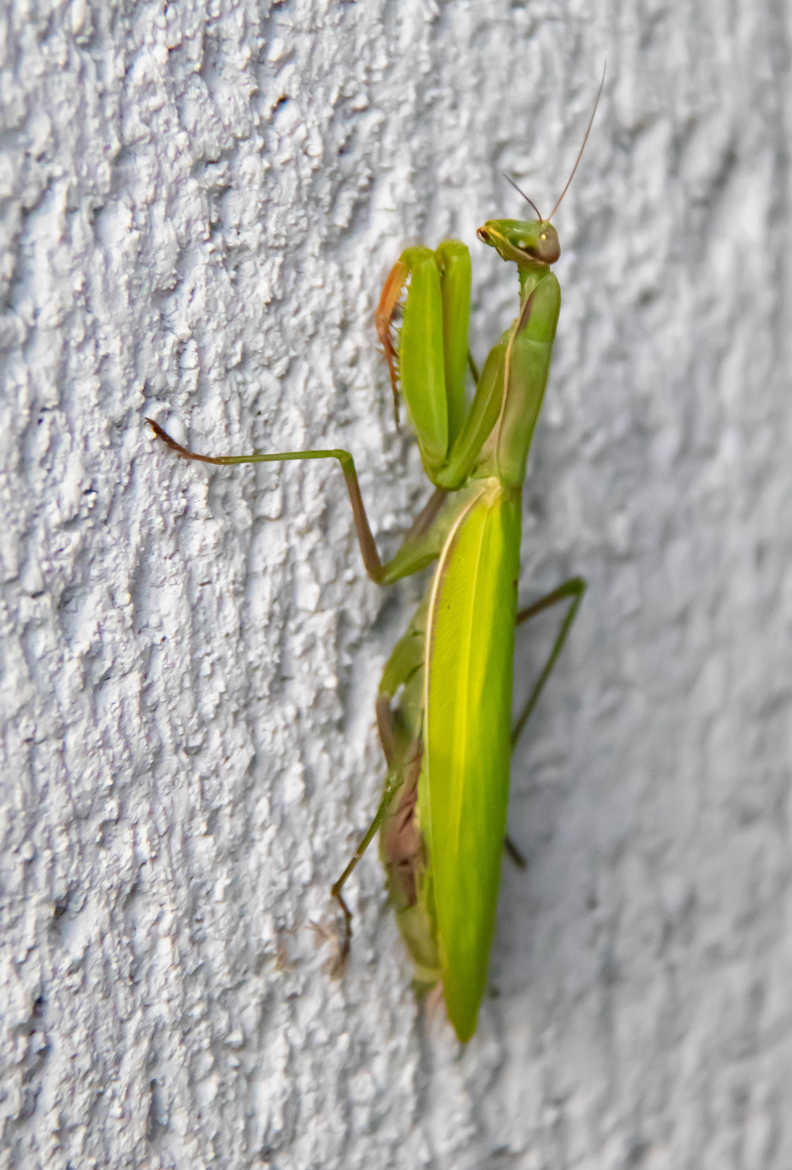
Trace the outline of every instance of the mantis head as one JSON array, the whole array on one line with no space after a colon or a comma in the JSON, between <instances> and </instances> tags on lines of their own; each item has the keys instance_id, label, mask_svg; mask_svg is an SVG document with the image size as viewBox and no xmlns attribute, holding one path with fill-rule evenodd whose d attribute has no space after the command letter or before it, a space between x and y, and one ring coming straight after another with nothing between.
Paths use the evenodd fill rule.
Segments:
<instances>
[{"instance_id":1,"label":"mantis head","mask_svg":"<svg viewBox=\"0 0 792 1170\"><path fill-rule=\"evenodd\" d=\"M540 218L534 221L524 221L507 219L499 220L488 220L476 233L479 240L495 248L500 256L505 260L515 261L518 265L533 261L549 265L555 262L560 256L560 245L555 227L548 221Z\"/></svg>"}]
</instances>

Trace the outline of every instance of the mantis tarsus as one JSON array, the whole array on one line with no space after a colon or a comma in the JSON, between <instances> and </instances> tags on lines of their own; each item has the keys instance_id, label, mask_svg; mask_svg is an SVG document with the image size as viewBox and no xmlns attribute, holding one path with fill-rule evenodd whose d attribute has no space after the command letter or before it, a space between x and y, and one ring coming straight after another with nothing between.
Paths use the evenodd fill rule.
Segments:
<instances>
[{"instance_id":1,"label":"mantis tarsus","mask_svg":"<svg viewBox=\"0 0 792 1170\"><path fill-rule=\"evenodd\" d=\"M518 266L520 313L490 352L479 376L467 349L471 271L469 251L460 241L447 240L434 251L419 246L404 250L385 282L376 317L396 403L403 397L434 492L393 558L382 563L364 509L352 456L346 450L330 449L224 456L199 455L178 444L154 420L148 419L157 436L184 458L219 464L335 458L343 470L365 569L375 582L386 585L437 562L423 599L385 665L376 700L376 717L387 769L383 795L374 818L332 891L344 914L343 958L348 953L352 918L341 889L378 830L387 882L401 932L414 962L418 985L442 984L448 1015L461 1042L472 1036L486 983L505 833L511 751L562 648L583 595L585 582L576 576L525 609L517 606L521 525L521 492L528 454L547 379L560 305L560 286L550 267L560 256L558 236L550 221L571 183L590 132L599 99L599 92L574 167L549 217L526 221L490 220L477 230L478 239ZM515 625L563 600L569 605L548 659L516 724L511 726ZM465 396L469 370L477 383L472 403ZM398 304L404 306L399 335L395 337L394 318Z\"/></svg>"}]
</instances>

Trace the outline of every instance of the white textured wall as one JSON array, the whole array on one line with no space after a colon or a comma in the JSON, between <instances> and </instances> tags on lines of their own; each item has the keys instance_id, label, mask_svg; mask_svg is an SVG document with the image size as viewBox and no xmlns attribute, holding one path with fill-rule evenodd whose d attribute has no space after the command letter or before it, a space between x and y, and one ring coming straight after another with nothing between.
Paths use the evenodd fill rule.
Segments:
<instances>
[{"instance_id":1,"label":"white textured wall","mask_svg":"<svg viewBox=\"0 0 792 1170\"><path fill-rule=\"evenodd\" d=\"M792 605L792 416L790 412L790 12L788 4L372 1L265 3L25 4L6 4L0 61L2 646L0 1167L525 1168L529 1170L787 1170L792 1163L792 926L790 812ZM578 624L513 769L512 833L531 857L526 874L506 867L488 998L475 1039L461 1052L444 1022L417 1009L373 850L350 887L357 932L346 978L330 982L308 923L328 915L328 890L375 805L382 776L371 707L379 671L420 587L413 581L383 593L362 573L340 475L333 465L215 471L175 461L153 443L142 420L149 412L203 450L343 444L355 453L379 538L390 550L426 491L409 441L396 433L371 318L383 277L405 243L459 233L475 249L474 343L479 359L515 308L516 279L473 235L483 218L522 211L500 172L511 170L545 210L573 162L606 57L609 77L588 151L557 223L564 251L557 268L565 295L555 362L526 488L524 597L578 570L590 583ZM527 686L550 636L551 624L528 640L518 670Z\"/></svg>"}]
</instances>

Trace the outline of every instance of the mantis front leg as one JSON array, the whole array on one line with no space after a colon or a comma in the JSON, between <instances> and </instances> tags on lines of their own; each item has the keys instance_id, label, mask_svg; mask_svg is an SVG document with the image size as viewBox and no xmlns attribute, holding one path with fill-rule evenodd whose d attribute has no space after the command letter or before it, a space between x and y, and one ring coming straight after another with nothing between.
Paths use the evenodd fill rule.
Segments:
<instances>
[{"instance_id":1,"label":"mantis front leg","mask_svg":"<svg viewBox=\"0 0 792 1170\"><path fill-rule=\"evenodd\" d=\"M343 472L364 567L370 578L380 584L389 584L424 567L439 554L439 543L433 531L447 491L459 488L467 477L468 467L440 483L434 473L446 468L448 452L465 428L465 383L468 360L467 340L470 292L470 258L467 248L457 241L447 241L434 252L424 248L406 249L386 280L375 319L389 369L395 405L401 388L414 426L425 468L437 489L407 534L401 547L392 559L383 563L376 545L361 494L354 459L348 451L336 448L221 456L196 453L176 441L152 418L147 419L157 437L182 458L218 465L328 459L337 460ZM398 357L393 335L393 318L406 282L408 286ZM471 427L479 448L485 436L478 421Z\"/></svg>"}]
</instances>

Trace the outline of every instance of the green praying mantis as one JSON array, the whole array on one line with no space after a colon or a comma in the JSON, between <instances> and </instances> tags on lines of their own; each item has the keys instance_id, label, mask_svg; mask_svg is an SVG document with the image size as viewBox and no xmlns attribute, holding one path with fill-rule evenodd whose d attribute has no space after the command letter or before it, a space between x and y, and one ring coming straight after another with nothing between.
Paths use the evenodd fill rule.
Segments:
<instances>
[{"instance_id":1,"label":"green praying mantis","mask_svg":"<svg viewBox=\"0 0 792 1170\"><path fill-rule=\"evenodd\" d=\"M536 220L492 219L478 229L476 237L518 268L519 315L491 349L480 375L467 349L472 265L467 247L459 241L405 249L386 279L375 320L389 369L396 411L401 394L416 436L424 469L435 490L394 556L383 564L369 525L352 456L341 448L225 456L199 455L176 442L152 418L147 420L158 437L184 458L220 465L333 458L343 470L364 566L372 580L385 586L437 562L422 600L385 664L376 699L376 720L387 769L382 798L370 826L331 891L343 914L341 964L349 951L352 915L341 890L378 830L388 890L421 990L441 986L449 1018L461 1043L473 1036L486 985L506 827L511 752L566 641L585 589L583 578L573 577L526 608L517 608L521 531L521 493L529 450L545 391L560 306L560 286L550 266L560 257L559 239L551 221L571 183L588 139L604 82L604 75L573 170L547 219L530 201ZM520 715L512 727L512 685L516 626L560 601L568 607L547 660ZM476 392L468 405L467 380L470 373Z\"/></svg>"}]
</instances>

